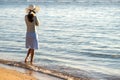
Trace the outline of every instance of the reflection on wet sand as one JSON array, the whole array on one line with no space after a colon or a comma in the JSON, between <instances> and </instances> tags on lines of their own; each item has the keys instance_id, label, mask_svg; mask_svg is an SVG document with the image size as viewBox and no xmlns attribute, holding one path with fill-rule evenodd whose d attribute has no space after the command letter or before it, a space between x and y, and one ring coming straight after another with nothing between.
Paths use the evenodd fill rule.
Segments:
<instances>
[{"instance_id":1,"label":"reflection on wet sand","mask_svg":"<svg viewBox=\"0 0 120 80\"><path fill-rule=\"evenodd\" d=\"M25 70L25 74L28 74L29 76L33 76L34 72L34 71L26 69Z\"/></svg>"}]
</instances>

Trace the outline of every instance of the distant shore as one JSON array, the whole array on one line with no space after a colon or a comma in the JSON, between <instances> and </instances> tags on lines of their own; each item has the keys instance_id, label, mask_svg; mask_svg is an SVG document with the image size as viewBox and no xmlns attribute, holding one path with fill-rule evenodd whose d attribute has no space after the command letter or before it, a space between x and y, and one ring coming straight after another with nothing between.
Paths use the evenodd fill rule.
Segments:
<instances>
[{"instance_id":1,"label":"distant shore","mask_svg":"<svg viewBox=\"0 0 120 80\"><path fill-rule=\"evenodd\" d=\"M13 70L4 68L2 67L0 67L0 80L38 80L36 78L26 74Z\"/></svg>"}]
</instances>

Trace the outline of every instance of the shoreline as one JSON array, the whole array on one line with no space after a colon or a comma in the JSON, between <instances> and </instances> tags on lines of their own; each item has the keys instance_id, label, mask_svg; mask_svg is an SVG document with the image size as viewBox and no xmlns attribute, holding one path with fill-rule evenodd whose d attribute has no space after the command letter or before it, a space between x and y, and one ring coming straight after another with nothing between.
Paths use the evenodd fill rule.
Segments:
<instances>
[{"instance_id":1,"label":"shoreline","mask_svg":"<svg viewBox=\"0 0 120 80\"><path fill-rule=\"evenodd\" d=\"M85 77L87 78L83 77L85 78L81 77L76 77L66 73L59 72L54 70L50 70L40 66L30 65L31 64L26 64L22 62L11 61L0 59L0 64L7 65L9 68L9 66L13 68L14 67L16 67L24 69L31 70L31 71L39 73L37 77L37 78L41 77L40 78L39 80L41 80L41 78L42 76L42 80L90 80L92 79ZM43 77L44 74L45 77Z\"/></svg>"},{"instance_id":2,"label":"shoreline","mask_svg":"<svg viewBox=\"0 0 120 80\"><path fill-rule=\"evenodd\" d=\"M88 77L89 76L85 75L87 76L83 75L87 73L83 72L80 74L84 74L78 77L71 75L69 74L71 73L64 73L53 70L48 69L44 67L33 65L28 64L21 62L12 61L0 59L0 71L1 71L1 68L7 69L18 72L18 73L22 73L23 76L25 74L31 76L32 78L36 78L34 79L25 79L27 80L99 80L103 79L108 80L119 80L120 78L119 76L114 76L110 75L112 76L106 75L104 73L104 78L101 78L101 76L98 77L100 78L92 77L96 75L92 75ZM0 72L0 73L6 73L8 72ZM12 79L15 80L20 80L18 79ZM12 72L11 75L14 75ZM6 79L4 80L9 80L10 79ZM24 80L24 79L20 79L23 80ZM10 76L9 78L11 78ZM0 78L1 79L1 76ZM3 80L5 79L2 79Z\"/></svg>"},{"instance_id":3,"label":"shoreline","mask_svg":"<svg viewBox=\"0 0 120 80\"><path fill-rule=\"evenodd\" d=\"M13 64L9 62L7 63L4 62L4 60L2 64L1 60L0 58L0 68L9 69L7 70L14 71L20 73L22 73L24 76L25 74L32 77L32 78L36 78L34 79L26 79L28 78L24 79L19 79L22 80L65 80L63 79L62 79L52 76L38 72L31 69L29 69L21 67L15 65L11 65ZM3 80L9 80L9 79L2 79ZM20 80L18 79L12 79L14 80ZM12 72L11 75L14 75ZM11 76L10 78L9 76L10 80L11 80ZM6 73L6 72L7 71L3 72ZM0 73L1 73L1 72L0 71ZM18 76L19 76L19 75L18 74ZM16 76L15 75L15 77L16 77ZM0 78L1 80L1 77Z\"/></svg>"}]
</instances>

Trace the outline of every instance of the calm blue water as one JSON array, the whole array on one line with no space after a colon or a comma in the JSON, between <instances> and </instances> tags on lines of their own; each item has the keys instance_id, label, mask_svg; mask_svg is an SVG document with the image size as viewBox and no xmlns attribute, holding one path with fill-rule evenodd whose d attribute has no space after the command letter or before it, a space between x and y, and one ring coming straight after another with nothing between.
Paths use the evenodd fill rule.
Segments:
<instances>
[{"instance_id":1,"label":"calm blue water","mask_svg":"<svg viewBox=\"0 0 120 80\"><path fill-rule=\"evenodd\" d=\"M39 34L39 50L36 50L35 59L35 64L37 65L41 65L49 68L52 69L60 70L64 72L68 72L74 75L80 76L81 74L78 70L84 70L88 72L93 76L101 79L105 79L107 77L102 74L106 74L108 76L120 76L120 22L120 6L107 5L98 5L100 6L94 5L82 6L78 4L48 4L37 4L41 7L41 11L36 15L39 17L41 25L37 28L37 30ZM14 4L10 5L4 4L0 4L0 59L3 59L19 61L24 61L27 51L27 49L25 49L25 40L26 26L24 21L25 9L28 5L24 4L18 4L20 5ZM78 72L74 72L77 70Z\"/></svg>"}]
</instances>

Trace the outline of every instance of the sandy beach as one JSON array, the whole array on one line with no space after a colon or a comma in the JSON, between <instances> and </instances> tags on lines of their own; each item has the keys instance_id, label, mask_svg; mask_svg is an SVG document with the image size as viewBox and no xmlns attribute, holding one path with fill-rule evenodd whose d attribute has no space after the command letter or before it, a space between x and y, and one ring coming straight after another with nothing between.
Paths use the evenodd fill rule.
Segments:
<instances>
[{"instance_id":1,"label":"sandy beach","mask_svg":"<svg viewBox=\"0 0 120 80\"><path fill-rule=\"evenodd\" d=\"M39 69L36 70L36 68L38 68L36 65L36 67L33 65L34 66L20 62L11 61L5 60L0 59L0 80L65 80L61 78L53 75L51 74L53 73L49 74L50 71L45 69L45 70L39 67Z\"/></svg>"},{"instance_id":2,"label":"sandy beach","mask_svg":"<svg viewBox=\"0 0 120 80\"><path fill-rule=\"evenodd\" d=\"M37 79L31 76L17 71L13 70L0 67L0 80L37 80Z\"/></svg>"}]
</instances>

